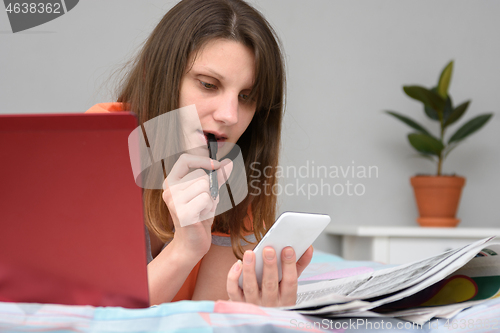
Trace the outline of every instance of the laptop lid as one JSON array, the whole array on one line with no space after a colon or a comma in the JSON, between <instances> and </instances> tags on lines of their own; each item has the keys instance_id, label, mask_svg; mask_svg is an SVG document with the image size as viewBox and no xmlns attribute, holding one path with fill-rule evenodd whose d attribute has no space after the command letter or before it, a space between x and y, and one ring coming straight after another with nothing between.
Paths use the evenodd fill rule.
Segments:
<instances>
[{"instance_id":1,"label":"laptop lid","mask_svg":"<svg viewBox=\"0 0 500 333\"><path fill-rule=\"evenodd\" d=\"M135 183L130 162L128 146L128 135L138 126L136 118L132 113L120 113L106 114L0 115L0 301L29 302L103 306L148 307L147 265L141 189Z\"/></svg>"}]
</instances>

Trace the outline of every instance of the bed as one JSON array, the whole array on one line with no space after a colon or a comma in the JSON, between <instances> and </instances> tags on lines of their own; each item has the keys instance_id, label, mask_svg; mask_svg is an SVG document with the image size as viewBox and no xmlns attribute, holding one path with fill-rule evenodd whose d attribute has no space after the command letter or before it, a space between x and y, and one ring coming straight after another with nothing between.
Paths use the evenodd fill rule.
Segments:
<instances>
[{"instance_id":1,"label":"bed","mask_svg":"<svg viewBox=\"0 0 500 333\"><path fill-rule=\"evenodd\" d=\"M187 301L165 304L145 309L126 309L118 307L66 306L62 305L26 303L0 303L0 332L292 332L297 330L312 332L450 332L500 332L500 299L496 298L464 310L449 320L436 318L420 326L409 322L386 317L370 318L357 317L328 319L301 315L295 312L255 306L249 304L220 301ZM373 262L347 261L336 256L316 251L311 263L301 276L300 283L305 283L316 279L342 277L378 269L386 266Z\"/></svg>"}]
</instances>

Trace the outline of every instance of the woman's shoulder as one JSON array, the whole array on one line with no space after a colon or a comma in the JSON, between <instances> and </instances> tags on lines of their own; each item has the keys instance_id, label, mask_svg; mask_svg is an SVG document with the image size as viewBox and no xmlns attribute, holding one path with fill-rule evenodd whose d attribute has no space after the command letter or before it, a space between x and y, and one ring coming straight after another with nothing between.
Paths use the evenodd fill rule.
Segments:
<instances>
[{"instance_id":1,"label":"woman's shoulder","mask_svg":"<svg viewBox=\"0 0 500 333\"><path fill-rule=\"evenodd\" d=\"M106 103L100 103L96 104L87 110L85 113L100 113L119 112L126 111L125 106L124 108L124 103L118 102L110 102Z\"/></svg>"}]
</instances>

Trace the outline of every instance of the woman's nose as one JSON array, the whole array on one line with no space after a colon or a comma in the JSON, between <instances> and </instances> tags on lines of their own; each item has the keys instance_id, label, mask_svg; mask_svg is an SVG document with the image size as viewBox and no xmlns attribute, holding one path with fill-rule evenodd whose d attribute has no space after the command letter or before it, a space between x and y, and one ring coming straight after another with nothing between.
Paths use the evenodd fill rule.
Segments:
<instances>
[{"instance_id":1,"label":"woman's nose","mask_svg":"<svg viewBox=\"0 0 500 333\"><path fill-rule=\"evenodd\" d=\"M223 123L228 126L236 124L238 121L238 109L239 105L238 96L235 97L231 96L222 96L213 115L215 120Z\"/></svg>"}]
</instances>

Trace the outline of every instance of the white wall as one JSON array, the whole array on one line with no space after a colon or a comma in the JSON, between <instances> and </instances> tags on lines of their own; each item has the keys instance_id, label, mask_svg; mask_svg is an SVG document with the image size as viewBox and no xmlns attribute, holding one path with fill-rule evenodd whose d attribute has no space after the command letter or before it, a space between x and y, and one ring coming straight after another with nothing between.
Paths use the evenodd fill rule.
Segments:
<instances>
[{"instance_id":1,"label":"white wall","mask_svg":"<svg viewBox=\"0 0 500 333\"><path fill-rule=\"evenodd\" d=\"M430 0L409 1L387 0L253 0L253 4L262 11L281 36L287 57L288 73L288 105L284 123L282 166L297 169L309 165L309 177L297 179L281 179L282 191L288 183L287 193L280 196L280 211L293 210L328 213L335 224L416 225L417 212L408 178L417 173L434 173L436 168L428 161L416 158L406 139L409 128L384 114L383 110L399 111L429 126L436 125L426 120L420 104L403 95L402 84L434 85L442 68L452 58L456 62L450 91L455 103L473 99L465 120L484 112L496 113L488 125L451 153L444 165L444 172L462 174L468 178L458 215L463 227L500 227L500 213L498 209L500 180L496 173L500 168L500 116L498 98L500 71L500 37L500 1ZM28 31L12 34L5 12L0 11L0 113L82 112L97 102L111 101L112 80L105 84L111 73L132 56L159 20L176 1L144 0L84 0L64 16ZM315 167L377 167L379 177L365 178L322 178L331 187L349 181L365 191L364 195L314 195L314 185L321 185L322 179L311 176L313 161ZM339 245L325 235L316 244L317 248L336 251ZM307 185L313 186L308 200Z\"/></svg>"}]
</instances>

